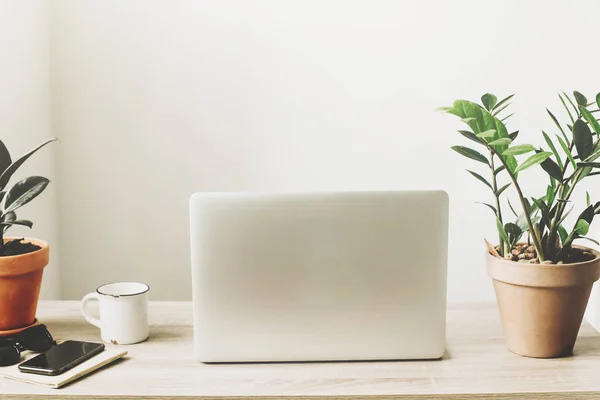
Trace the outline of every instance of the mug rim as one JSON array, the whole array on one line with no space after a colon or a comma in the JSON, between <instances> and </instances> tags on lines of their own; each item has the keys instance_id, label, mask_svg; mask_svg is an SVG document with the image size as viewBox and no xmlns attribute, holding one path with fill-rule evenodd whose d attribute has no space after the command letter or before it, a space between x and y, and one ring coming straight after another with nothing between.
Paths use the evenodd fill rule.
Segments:
<instances>
[{"instance_id":1,"label":"mug rim","mask_svg":"<svg viewBox=\"0 0 600 400\"><path fill-rule=\"evenodd\" d=\"M130 281L116 281L107 283L101 285L96 288L96 292L100 295L104 296L108 296L116 298L121 297L126 297L137 296L146 293L150 290L150 286L147 284L142 282ZM108 293L104 293L100 291L100 289L106 286L115 284L119 284L120 283L132 283L141 285L145 286L145 290L139 292L123 294L117 295Z\"/></svg>"}]
</instances>

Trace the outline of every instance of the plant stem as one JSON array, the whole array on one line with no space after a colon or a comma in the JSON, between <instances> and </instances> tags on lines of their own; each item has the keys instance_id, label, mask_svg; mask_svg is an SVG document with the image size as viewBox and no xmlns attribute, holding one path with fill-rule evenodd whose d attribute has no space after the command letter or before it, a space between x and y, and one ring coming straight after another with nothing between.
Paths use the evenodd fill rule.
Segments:
<instances>
[{"instance_id":1,"label":"plant stem","mask_svg":"<svg viewBox=\"0 0 600 400\"><path fill-rule=\"evenodd\" d=\"M509 167L499 154L491 147L487 146L488 148L496 154L504 166L512 181L518 194L527 222L529 230L531 234L538 257L540 263L546 260L542 251L541 241L537 234L535 230L529 214L529 210L525 202L524 196L515 176L511 171Z\"/></svg>"},{"instance_id":2,"label":"plant stem","mask_svg":"<svg viewBox=\"0 0 600 400\"><path fill-rule=\"evenodd\" d=\"M548 238L548 242L549 246L553 246L556 240L558 232L558 222L562 219L562 215L564 211L566 202L561 202L558 206L556 214L554 219L551 225ZM574 190L576 183L573 183L570 187L568 191L562 195L562 199L566 201L570 198ZM570 179L573 179L573 182L577 182L580 176L584 169L578 168L573 174ZM555 254L551 254L551 258L555 256ZM557 251L554 247L552 251ZM563 242L563 246L565 245Z\"/></svg>"},{"instance_id":3,"label":"plant stem","mask_svg":"<svg viewBox=\"0 0 600 400\"><path fill-rule=\"evenodd\" d=\"M548 245L549 256L552 258L557 257L562 253L562 249L557 252L557 248L555 245L558 234L558 222L562 219L562 215L566 206L566 202L560 202L557 206L557 210L554 218L549 228ZM580 177L583 172L583 168L577 168L564 182L572 182L572 183L568 190L559 197L564 200L569 200ZM600 139L597 139L592 148L596 149L600 143ZM563 248L570 245L567 240L561 244ZM568 160L566 160L565 168L562 170L566 170ZM574 143L570 143L570 148L572 149ZM560 184L564 191L565 186L560 183Z\"/></svg>"},{"instance_id":4,"label":"plant stem","mask_svg":"<svg viewBox=\"0 0 600 400\"><path fill-rule=\"evenodd\" d=\"M497 194L498 187L497 186L497 180L495 172L494 159L494 153L490 150L489 154L490 154L491 165L490 166L492 174L492 183L496 204L497 216L501 224L503 225L503 220L501 210L499 197ZM499 243L500 255L504 256L507 251L510 251L510 249L507 249L509 243L505 243L500 234L499 235Z\"/></svg>"}]
</instances>

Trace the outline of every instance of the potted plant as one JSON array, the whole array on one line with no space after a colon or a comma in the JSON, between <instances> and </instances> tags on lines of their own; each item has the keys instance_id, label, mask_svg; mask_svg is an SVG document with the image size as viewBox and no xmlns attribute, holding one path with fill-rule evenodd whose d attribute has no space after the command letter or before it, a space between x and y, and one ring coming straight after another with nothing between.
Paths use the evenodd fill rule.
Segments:
<instances>
[{"instance_id":1,"label":"potted plant","mask_svg":"<svg viewBox=\"0 0 600 400\"><path fill-rule=\"evenodd\" d=\"M13 238L5 237L6 232L12 225L20 225L32 228L33 222L16 217L18 209L28 203L44 191L49 183L49 179L39 176L34 176L23 179L9 186L9 182L12 176L25 161L38 150L57 139L50 139L17 159L13 161L4 143L0 140L0 319L0 335L8 334L34 324L42 278L43 268L47 265L49 258L49 244L41 240L29 238Z\"/></svg>"},{"instance_id":2,"label":"potted plant","mask_svg":"<svg viewBox=\"0 0 600 400\"><path fill-rule=\"evenodd\" d=\"M492 194L493 204L483 203L491 210L498 233L497 246L492 246L486 239L486 271L492 278L508 348L515 353L525 356L543 358L566 356L572 352L593 284L600 276L600 252L573 243L582 239L598 242L586 236L594 217L600 213L600 202L593 203L586 192L585 205L578 210L572 223L567 223L567 217L574 209L573 193L579 183L600 173L600 124L595 116L600 110L600 93L592 103L580 92L575 91L572 98L563 92L559 96L570 122L563 125L550 110L546 110L555 127L555 136L542 131L542 137L549 150L525 143L517 144L518 131L510 132L504 124L511 115L504 116L513 94L499 101L497 97L488 93L481 97L481 104L465 100L456 100L451 107L446 107L441 110L459 117L469 128L458 132L475 146L452 146L453 150L477 163L487 173L468 170L471 175L489 188ZM544 194L533 196L522 187L520 176L533 166L540 166L547 176L548 184ZM513 188L518 198L518 205L510 202L506 195L509 188Z\"/></svg>"}]
</instances>

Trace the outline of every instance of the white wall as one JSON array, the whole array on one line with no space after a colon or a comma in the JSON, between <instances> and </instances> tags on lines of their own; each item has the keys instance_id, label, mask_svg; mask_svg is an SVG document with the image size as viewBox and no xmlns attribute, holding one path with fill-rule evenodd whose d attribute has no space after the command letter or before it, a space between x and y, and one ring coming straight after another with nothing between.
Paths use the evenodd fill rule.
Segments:
<instances>
[{"instance_id":1,"label":"white wall","mask_svg":"<svg viewBox=\"0 0 600 400\"><path fill-rule=\"evenodd\" d=\"M34 0L29 1L3 0L0 4L0 137L6 145L14 160L18 157L52 136L50 120L48 17L45 2ZM60 298L60 273L58 259L59 244L57 231L56 194L57 183L54 168L54 152L57 146L53 145L42 150L28 160L14 176L11 184L30 175L41 175L49 178L51 183L40 197L19 210L19 218L33 220L34 226L32 230L22 227L13 227L6 234L12 236L34 236L48 241L51 246L51 257L49 266L45 270L41 294L41 298Z\"/></svg>"},{"instance_id":2,"label":"white wall","mask_svg":"<svg viewBox=\"0 0 600 400\"><path fill-rule=\"evenodd\" d=\"M449 300L493 299L493 290L483 268L483 237L494 239L496 235L490 212L473 202L491 199L485 188L463 171L478 167L449 150L449 146L465 142L454 130L460 126L456 119L432 111L458 97L475 99L488 90L503 96L517 92L511 126L522 130L522 140L540 143L539 129L554 130L543 108L560 109L555 93L560 89L599 90L595 78L594 28L600 8L597 1L546 2L501 1L344 1L340 0L300 1L159 1L75 0L52 3L52 64L54 127L65 139L59 147L61 261L64 297L77 298L108 280L135 279L150 283L153 298L189 299L190 289L187 201L191 193L202 190L413 189L442 187L451 195ZM543 174L528 172L522 176L532 184L531 196L544 187Z\"/></svg>"}]
</instances>

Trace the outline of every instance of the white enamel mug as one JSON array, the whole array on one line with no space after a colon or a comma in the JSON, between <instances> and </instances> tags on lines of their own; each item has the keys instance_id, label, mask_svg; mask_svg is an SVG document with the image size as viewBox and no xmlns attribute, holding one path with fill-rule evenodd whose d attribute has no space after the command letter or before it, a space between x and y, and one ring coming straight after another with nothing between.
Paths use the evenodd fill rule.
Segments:
<instances>
[{"instance_id":1,"label":"white enamel mug","mask_svg":"<svg viewBox=\"0 0 600 400\"><path fill-rule=\"evenodd\" d=\"M130 344L142 342L149 337L149 328L147 315L149 286L145 284L136 282L118 282L104 285L97 288L96 292L87 294L81 301L81 312L88 322L100 328L102 340L107 343L118 344ZM86 312L86 305L91 300L97 300L99 304L99 319L93 317Z\"/></svg>"}]
</instances>

